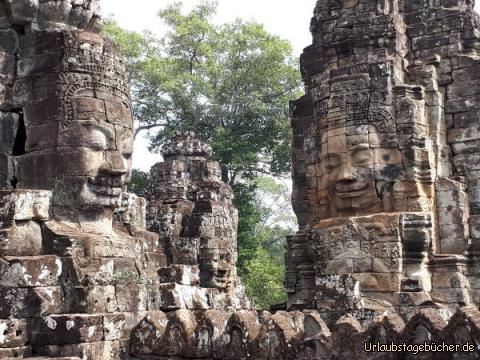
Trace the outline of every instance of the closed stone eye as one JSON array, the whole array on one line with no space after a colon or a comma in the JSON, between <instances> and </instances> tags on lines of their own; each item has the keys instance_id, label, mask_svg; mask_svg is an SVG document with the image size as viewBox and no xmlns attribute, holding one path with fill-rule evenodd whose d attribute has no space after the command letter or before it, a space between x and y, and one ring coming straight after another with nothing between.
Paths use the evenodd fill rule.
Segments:
<instances>
[{"instance_id":1,"label":"closed stone eye","mask_svg":"<svg viewBox=\"0 0 480 360\"><path fill-rule=\"evenodd\" d=\"M358 163L363 163L368 161L371 160L372 156L372 155L369 150L359 150L355 152L353 156L354 160Z\"/></svg>"}]
</instances>

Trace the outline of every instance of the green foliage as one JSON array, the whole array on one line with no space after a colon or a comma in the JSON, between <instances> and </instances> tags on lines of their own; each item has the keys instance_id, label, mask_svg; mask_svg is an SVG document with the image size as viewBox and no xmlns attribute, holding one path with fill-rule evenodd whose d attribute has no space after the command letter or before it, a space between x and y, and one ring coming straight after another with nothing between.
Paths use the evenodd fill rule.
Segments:
<instances>
[{"instance_id":1,"label":"green foliage","mask_svg":"<svg viewBox=\"0 0 480 360\"><path fill-rule=\"evenodd\" d=\"M210 21L217 11L215 3L203 1L188 14L182 13L182 3L173 3L159 13L160 18L170 29L162 38L156 38L150 33L139 34L121 30L116 24L110 21L104 31L118 41L125 48L134 94L134 112L141 125L138 129L161 129L151 135L151 149L156 150L177 131L192 130L212 144L215 156L224 168L224 179L232 185L240 178L253 178L259 173L283 174L290 170L290 143L291 133L288 116L288 102L300 95L300 78L297 61L293 58L291 45L277 36L268 33L261 24L239 20L229 24L215 25Z\"/></svg>"},{"instance_id":2,"label":"green foliage","mask_svg":"<svg viewBox=\"0 0 480 360\"><path fill-rule=\"evenodd\" d=\"M234 186L235 197L234 204L239 213L238 234L238 239L237 237L239 257L237 265L241 276L246 273L246 262L254 257L257 249L261 244L261 240L256 235L255 230L256 226L261 220L261 215L259 210L256 206L254 199L255 195L255 184L245 184L239 183Z\"/></svg>"},{"instance_id":3,"label":"green foliage","mask_svg":"<svg viewBox=\"0 0 480 360\"><path fill-rule=\"evenodd\" d=\"M247 261L246 265L248 272L243 278L247 293L255 302L258 309L269 309L271 305L284 303L286 300L286 294L283 287L284 273L284 266L277 264L269 253L264 248L258 248L252 259Z\"/></svg>"},{"instance_id":4,"label":"green foliage","mask_svg":"<svg viewBox=\"0 0 480 360\"><path fill-rule=\"evenodd\" d=\"M156 39L151 33L146 31L142 34L135 32L127 31L118 26L112 19L105 21L103 27L104 34L114 39L121 47L123 51L124 60L129 80L132 85L135 85L137 79L142 75L144 71L143 67L145 59L152 58L157 50L156 46Z\"/></svg>"},{"instance_id":5,"label":"green foliage","mask_svg":"<svg viewBox=\"0 0 480 360\"><path fill-rule=\"evenodd\" d=\"M255 179L255 183L249 186L243 185L242 191L236 190L240 196L236 200L236 204L240 211L238 242L239 246L239 273L246 286L247 293L255 302L258 308L267 309L272 305L284 302L287 298L283 288L284 272L284 253L286 237L294 233L295 221L291 208L288 187L277 179L264 176Z\"/></svg>"},{"instance_id":6,"label":"green foliage","mask_svg":"<svg viewBox=\"0 0 480 360\"><path fill-rule=\"evenodd\" d=\"M136 169L132 169L132 177L130 182L128 186L128 191L133 193L139 196L145 196L152 187L152 182L150 174L144 172Z\"/></svg>"}]
</instances>

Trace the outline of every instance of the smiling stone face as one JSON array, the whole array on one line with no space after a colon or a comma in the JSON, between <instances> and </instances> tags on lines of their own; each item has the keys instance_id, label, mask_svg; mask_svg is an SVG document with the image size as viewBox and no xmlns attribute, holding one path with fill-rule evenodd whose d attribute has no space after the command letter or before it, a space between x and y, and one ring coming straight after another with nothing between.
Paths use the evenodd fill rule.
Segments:
<instances>
[{"instance_id":1,"label":"smiling stone face","mask_svg":"<svg viewBox=\"0 0 480 360\"><path fill-rule=\"evenodd\" d=\"M26 136L24 152L16 157L16 175L19 187L52 190L54 207L61 213L97 209L114 209L120 205L121 195L130 179L131 171L131 157L133 150L133 119L123 65L117 48L99 35L81 32L61 33L64 42L56 43L50 33L42 33L45 43L52 47L48 50L59 52L63 55L53 67L65 69L54 80L40 84L43 91L33 94L21 90L30 88L32 83L36 83L35 64L46 59L37 55L24 59L25 70L17 81L18 95L15 99L22 111Z\"/></svg>"},{"instance_id":2,"label":"smiling stone face","mask_svg":"<svg viewBox=\"0 0 480 360\"><path fill-rule=\"evenodd\" d=\"M230 285L232 272L232 261L229 257L229 255L225 250L219 249L208 249L201 254L200 259L201 262L200 267L200 279L202 287L223 289Z\"/></svg>"},{"instance_id":3,"label":"smiling stone face","mask_svg":"<svg viewBox=\"0 0 480 360\"><path fill-rule=\"evenodd\" d=\"M68 164L73 153L77 162L69 164L73 166L66 166L62 187L65 190L78 187L78 204L89 207L118 207L121 194L130 178L131 170L132 141L133 137L132 129L117 127L105 122L79 121L61 134L63 152L58 155L60 162Z\"/></svg>"},{"instance_id":4,"label":"smiling stone face","mask_svg":"<svg viewBox=\"0 0 480 360\"><path fill-rule=\"evenodd\" d=\"M321 169L319 180L320 184L326 191L321 192L330 205L333 213L342 216L354 215L359 212L366 213L374 213L381 210L382 196L380 182L376 177L379 167L386 163L390 165L401 164L401 155L397 149L381 147L380 135L374 126L363 125L358 127L350 126L327 130L322 135L322 144L320 157Z\"/></svg>"},{"instance_id":5,"label":"smiling stone face","mask_svg":"<svg viewBox=\"0 0 480 360\"><path fill-rule=\"evenodd\" d=\"M341 128L327 131L326 135L327 139L325 152L322 152L324 165L325 175L327 177L328 191L328 196L334 208L339 211L346 211L356 208L362 208L367 209L379 204L380 200L375 190L374 171L373 172L374 158L373 149L369 147L368 135L357 135L358 141L352 143L346 133L346 128Z\"/></svg>"},{"instance_id":6,"label":"smiling stone face","mask_svg":"<svg viewBox=\"0 0 480 360\"><path fill-rule=\"evenodd\" d=\"M120 99L110 95L109 107L119 109L118 113L123 114L123 118L117 121L109 121L109 115L106 109L106 101L92 97L73 98L75 118L68 122L68 126L59 133L59 145L64 149L59 156L65 158L62 163L68 162L69 153L73 151L78 157L78 162L74 164L72 169L68 169L63 180L63 187L68 191L69 186L78 187L78 203L85 207L118 207L121 194L131 175L131 158L133 150L133 137L131 116L128 105Z\"/></svg>"}]
</instances>

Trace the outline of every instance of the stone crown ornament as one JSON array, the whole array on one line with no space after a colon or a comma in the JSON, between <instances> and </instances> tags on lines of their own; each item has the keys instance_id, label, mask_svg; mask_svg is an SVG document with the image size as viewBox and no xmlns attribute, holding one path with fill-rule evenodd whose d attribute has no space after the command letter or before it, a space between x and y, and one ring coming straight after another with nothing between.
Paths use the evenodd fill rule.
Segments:
<instances>
[{"instance_id":1,"label":"stone crown ornament","mask_svg":"<svg viewBox=\"0 0 480 360\"><path fill-rule=\"evenodd\" d=\"M181 156L203 157L207 159L212 156L212 147L208 144L204 142L197 138L194 132L188 131L190 132L180 132L176 133L173 139L167 141L165 145L161 148L161 154L166 158Z\"/></svg>"}]
</instances>

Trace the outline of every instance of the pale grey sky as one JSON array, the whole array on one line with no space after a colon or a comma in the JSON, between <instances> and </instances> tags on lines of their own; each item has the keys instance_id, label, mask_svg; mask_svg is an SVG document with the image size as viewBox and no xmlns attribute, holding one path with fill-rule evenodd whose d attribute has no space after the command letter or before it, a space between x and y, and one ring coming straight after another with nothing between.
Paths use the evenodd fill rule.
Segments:
<instances>
[{"instance_id":1,"label":"pale grey sky","mask_svg":"<svg viewBox=\"0 0 480 360\"><path fill-rule=\"evenodd\" d=\"M239 1L231 0L218 0L219 6L217 16L215 20L218 23L229 22L239 18L256 21L264 24L267 31L277 34L291 42L296 55L300 55L302 49L311 43L311 36L309 30L309 26L316 0L243 0ZM159 10L169 4L172 0L137 0L133 1L117 0L102 0L102 9L104 16L113 16L122 27L135 31L149 30L158 33L162 33L162 26L156 15ZM152 165L161 160L160 155L149 153L147 149L148 141L140 136L135 143L135 150L133 159L134 167L147 172ZM184 0L185 7L190 8L197 4L199 0ZM480 11L480 1L475 8Z\"/></svg>"}]
</instances>

